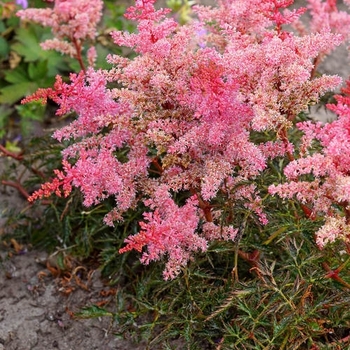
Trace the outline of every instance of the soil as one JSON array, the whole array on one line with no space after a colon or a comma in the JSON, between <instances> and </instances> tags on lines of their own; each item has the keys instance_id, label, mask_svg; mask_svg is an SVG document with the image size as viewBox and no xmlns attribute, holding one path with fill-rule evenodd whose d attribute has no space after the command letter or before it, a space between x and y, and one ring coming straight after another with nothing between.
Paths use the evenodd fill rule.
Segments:
<instances>
[{"instance_id":1,"label":"soil","mask_svg":"<svg viewBox=\"0 0 350 350\"><path fill-rule=\"evenodd\" d=\"M144 344L134 344L131 340L117 338L114 333L117 329L117 325L112 323L112 318L107 316L93 319L78 319L73 315L84 307L94 305L100 305L106 308L113 308L114 302L115 290L104 282L100 275L99 271L89 267L81 266L74 260L66 261L71 271L61 272L55 263L55 255L48 256L47 253L23 246L14 241L0 243L0 350L91 350L95 349L102 350L108 349L121 350L139 350L147 348ZM6 226L6 215L11 211L25 210L28 206L27 202L14 188L1 186L0 191L0 241ZM10 160L0 157L0 174Z\"/></svg>"},{"instance_id":2,"label":"soil","mask_svg":"<svg viewBox=\"0 0 350 350\"><path fill-rule=\"evenodd\" d=\"M112 349L117 350L140 350L146 348L145 344L135 344L130 340L117 338L115 334L117 324L112 324L110 316L91 319L78 319L74 317L74 313L79 311L82 307L92 305L113 305L114 291L100 277L98 270L90 270L88 279L84 281L77 272L85 272L84 267L75 266L77 273L68 277L72 279L63 286L64 276L55 274L55 270L52 264L46 265L51 258L44 252L32 250L28 247L16 246L15 240L11 246L0 245L0 350L91 350L95 349L102 350ZM6 222L5 217L10 210L25 210L27 203L15 189L2 186L0 190L0 240ZM346 79L350 74L347 48L341 47L330 57L323 62L320 71L329 74L337 73ZM312 114L315 118L324 121L332 118L332 114L323 110L312 109ZM10 160L3 157L0 161L0 175L4 168L8 167ZM183 349L180 344L177 349Z\"/></svg>"},{"instance_id":3,"label":"soil","mask_svg":"<svg viewBox=\"0 0 350 350\"><path fill-rule=\"evenodd\" d=\"M108 302L113 303L114 290L103 284L97 270L93 273L87 289L80 288L73 284L68 288L76 288L67 294L62 294L62 288L61 278L52 276L43 264L47 258L46 253L35 251L24 251L24 252L10 257L7 252L1 252L0 291L0 350L43 350L54 349L65 350L94 349L137 350L145 349L145 345L135 345L131 341L118 339L113 333L113 325L111 317L105 317L90 319L75 319L72 314L85 306Z\"/></svg>"},{"instance_id":4,"label":"soil","mask_svg":"<svg viewBox=\"0 0 350 350\"><path fill-rule=\"evenodd\" d=\"M122 339L115 334L118 329L118 325L112 321L112 317L107 316L89 319L83 319L75 317L82 308L94 305L103 306L106 310L114 311L116 290L111 287L101 278L99 270L81 265L69 257L65 257L69 270L64 272L59 270L55 255L48 256L46 252L33 249L27 246L22 246L14 240L3 242L3 233L11 231L11 227L7 222L7 217L21 211L26 211L31 208L24 196L14 188L0 185L0 350L97 350L106 350L110 349L119 350L143 350L148 347L144 344L136 344L129 339ZM0 157L0 176L6 169L10 169L14 160L4 156ZM41 215L31 211L31 215ZM27 176L24 172L22 179Z\"/></svg>"}]
</instances>

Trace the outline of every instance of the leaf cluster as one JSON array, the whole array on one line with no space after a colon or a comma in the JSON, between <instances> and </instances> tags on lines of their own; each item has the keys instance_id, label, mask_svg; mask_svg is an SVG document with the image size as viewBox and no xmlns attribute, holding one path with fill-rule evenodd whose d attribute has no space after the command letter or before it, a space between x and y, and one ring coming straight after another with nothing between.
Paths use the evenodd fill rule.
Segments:
<instances>
[{"instance_id":1,"label":"leaf cluster","mask_svg":"<svg viewBox=\"0 0 350 350\"><path fill-rule=\"evenodd\" d=\"M7 1L0 3L0 139L10 140L19 135L27 137L33 134L35 122L42 122L52 117L51 113L44 107L37 103L21 105L20 101L26 96L32 94L40 88L52 87L56 75L67 76L72 72L78 72L81 68L76 60L52 50L46 51L41 48L40 43L52 37L50 28L44 27L29 22L23 23L16 15L16 11L20 8L12 2ZM116 6L114 2L105 1L105 13L99 27L99 34L95 45L98 55L96 67L101 68L108 68L105 57L111 53L121 53L121 51L113 45L109 32L114 29L133 31L133 24L125 20L122 16L125 11L125 6L121 4ZM39 0L30 0L28 5L34 8L47 7L46 3Z\"/></svg>"},{"instance_id":2,"label":"leaf cluster","mask_svg":"<svg viewBox=\"0 0 350 350\"><path fill-rule=\"evenodd\" d=\"M118 267L126 270L119 270L119 292L116 298L116 310L107 314L112 318L117 335L147 342L147 349L262 349L342 349L346 344L346 336L349 329L350 314L347 305L349 301L348 291L335 281L326 278L322 263L326 260L332 266L336 266L344 262L344 257L337 252L343 247L339 245L317 253L312 237L312 229L305 220L295 220L285 212L285 218L279 223L282 227L277 234L272 224L264 233L253 232L243 238L240 244L240 250L245 252L260 251L260 260L254 267L249 261L239 260L239 281L234 280L232 274L234 263L234 246L227 243L214 243L207 252L189 265L177 279L166 283L159 278L161 269L157 266L143 267L138 264L124 264ZM93 306L86 308L76 316L95 317L101 314ZM255 237L262 234L268 238L263 244L257 241ZM348 267L342 272L345 278L349 271ZM124 279L120 279L120 273L124 274Z\"/></svg>"}]
</instances>

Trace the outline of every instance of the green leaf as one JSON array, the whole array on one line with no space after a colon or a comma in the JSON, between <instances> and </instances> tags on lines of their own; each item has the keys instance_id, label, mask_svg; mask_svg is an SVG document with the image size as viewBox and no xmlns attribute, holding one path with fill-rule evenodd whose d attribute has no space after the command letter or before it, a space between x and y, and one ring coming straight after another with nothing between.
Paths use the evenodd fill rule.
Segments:
<instances>
[{"instance_id":1,"label":"green leaf","mask_svg":"<svg viewBox=\"0 0 350 350\"><path fill-rule=\"evenodd\" d=\"M15 84L26 82L29 82L29 78L25 70L22 66L17 66L15 69L7 71L5 74L5 80L10 83Z\"/></svg>"},{"instance_id":2,"label":"green leaf","mask_svg":"<svg viewBox=\"0 0 350 350\"><path fill-rule=\"evenodd\" d=\"M4 87L4 88L0 89L0 103L13 104L21 99L25 96L30 94L34 92L38 87L34 82L21 82L23 83L19 83Z\"/></svg>"},{"instance_id":3,"label":"green leaf","mask_svg":"<svg viewBox=\"0 0 350 350\"><path fill-rule=\"evenodd\" d=\"M287 227L282 227L280 228L276 231L270 235L270 236L267 240L263 242L264 245L268 245L279 235L285 231L286 231Z\"/></svg>"},{"instance_id":4,"label":"green leaf","mask_svg":"<svg viewBox=\"0 0 350 350\"><path fill-rule=\"evenodd\" d=\"M3 33L6 29L6 28L5 24L3 20L0 20L0 33Z\"/></svg>"},{"instance_id":5,"label":"green leaf","mask_svg":"<svg viewBox=\"0 0 350 350\"><path fill-rule=\"evenodd\" d=\"M109 312L106 310L95 305L92 306L83 308L82 310L76 313L75 314L76 317L85 319L90 318L104 317L105 316L112 317L114 316L113 313Z\"/></svg>"},{"instance_id":6,"label":"green leaf","mask_svg":"<svg viewBox=\"0 0 350 350\"><path fill-rule=\"evenodd\" d=\"M17 145L18 143L18 141L10 142L12 141L7 140L5 146L5 147L9 152L13 153L18 154L22 152L22 149Z\"/></svg>"},{"instance_id":7,"label":"green leaf","mask_svg":"<svg viewBox=\"0 0 350 350\"><path fill-rule=\"evenodd\" d=\"M0 59L2 59L6 58L9 52L9 46L6 40L2 37L0 37Z\"/></svg>"},{"instance_id":8,"label":"green leaf","mask_svg":"<svg viewBox=\"0 0 350 350\"><path fill-rule=\"evenodd\" d=\"M29 63L28 69L28 73L31 80L34 81L42 79L47 75L48 71L48 62L45 60L42 61L34 62Z\"/></svg>"},{"instance_id":9,"label":"green leaf","mask_svg":"<svg viewBox=\"0 0 350 350\"><path fill-rule=\"evenodd\" d=\"M15 107L22 119L42 121L44 117L46 106L43 105L39 102L34 101L23 105L19 105L15 106Z\"/></svg>"},{"instance_id":10,"label":"green leaf","mask_svg":"<svg viewBox=\"0 0 350 350\"><path fill-rule=\"evenodd\" d=\"M23 57L25 62L36 62L47 61L46 68L44 66L36 67L31 67L30 75L35 76L39 75L42 79L44 72L48 76L53 77L60 73L60 71L79 71L80 69L78 62L71 58L64 56L53 50L43 50L39 44L52 36L49 30L32 24L25 28L19 28L16 32L16 40L18 41L11 46L16 53ZM74 69L70 66L75 63Z\"/></svg>"},{"instance_id":11,"label":"green leaf","mask_svg":"<svg viewBox=\"0 0 350 350\"><path fill-rule=\"evenodd\" d=\"M39 40L37 36L33 27L26 28L18 28L16 38L18 42L12 45L12 49L21 56L23 56L26 62L31 62L36 61L40 59L42 55L42 49L39 44Z\"/></svg>"}]
</instances>

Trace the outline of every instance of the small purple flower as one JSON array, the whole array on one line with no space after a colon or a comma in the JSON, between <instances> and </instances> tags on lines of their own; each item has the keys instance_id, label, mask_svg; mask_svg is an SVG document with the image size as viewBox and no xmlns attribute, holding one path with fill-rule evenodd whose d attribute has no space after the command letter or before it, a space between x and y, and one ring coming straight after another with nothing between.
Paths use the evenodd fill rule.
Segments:
<instances>
[{"instance_id":1,"label":"small purple flower","mask_svg":"<svg viewBox=\"0 0 350 350\"><path fill-rule=\"evenodd\" d=\"M28 1L26 0L16 0L16 3L24 8L27 8L28 6Z\"/></svg>"},{"instance_id":2,"label":"small purple flower","mask_svg":"<svg viewBox=\"0 0 350 350\"><path fill-rule=\"evenodd\" d=\"M207 34L207 30L206 29L202 27L198 27L196 31L196 34L198 37L200 39L198 44L200 48L205 48L206 46L205 38Z\"/></svg>"}]
</instances>

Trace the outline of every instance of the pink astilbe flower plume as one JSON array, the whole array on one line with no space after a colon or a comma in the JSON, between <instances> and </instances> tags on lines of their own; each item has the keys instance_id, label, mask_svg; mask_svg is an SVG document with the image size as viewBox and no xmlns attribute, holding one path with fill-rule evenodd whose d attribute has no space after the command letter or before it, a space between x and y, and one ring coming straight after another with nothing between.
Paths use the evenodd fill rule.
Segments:
<instances>
[{"instance_id":1,"label":"pink astilbe flower plume","mask_svg":"<svg viewBox=\"0 0 350 350\"><path fill-rule=\"evenodd\" d=\"M40 9L30 8L18 11L17 14L22 20L29 20L34 22L51 28L54 38L48 39L41 44L41 47L46 50L56 50L71 57L76 58L84 70L84 67L81 56L84 42L87 40L94 41L97 33L96 27L102 16L103 1L99 0L90 1L88 0L55 0L52 8L46 8ZM95 56L94 48L89 48L88 61L90 65L94 62Z\"/></svg>"},{"instance_id":2,"label":"pink astilbe flower plume","mask_svg":"<svg viewBox=\"0 0 350 350\"><path fill-rule=\"evenodd\" d=\"M141 204L146 206L144 220L140 222L140 231L126 240L126 245L120 252L135 250L142 253L141 262L146 263L164 258L168 260L163 278L174 278L195 254L206 250L210 242L216 240L235 240L240 222L235 210L243 207L263 225L267 223L263 200L255 181L268 167L268 160L288 155L291 160L295 149L285 136L295 117L328 90L333 89L340 83L340 78L329 76L313 77L313 59L321 52L333 49L342 42L343 36L326 31L301 37L284 30L284 25L295 21L304 10L286 11L291 1L252 0L248 1L220 1L217 8L199 6L195 8L198 18L181 27L167 16L168 10L154 8L152 0L141 0L128 10L127 17L137 22L137 32L131 33L114 32L112 36L116 44L131 48L138 54L133 59L110 54L107 61L113 66L110 70L96 71L91 68L84 73L72 75L70 85L57 76L54 89L40 90L27 100L51 98L60 106L58 113L76 112L77 119L53 135L60 141L69 140L73 143L63 151L64 166L55 179L33 195L31 199L55 193L67 195L72 187L78 187L83 194L85 206L95 205L110 196L115 202L115 208L105 216L105 222L111 226L115 220L121 221L125 212ZM335 173L332 169L323 173L315 158L313 165L302 164L301 160L295 165L305 172L313 171L316 177ZM275 136L275 140L256 144L252 140L252 132L268 131ZM310 201L306 186L298 190L301 201ZM309 185L309 192L320 184L316 182ZM65 28L63 33L58 32L59 40L68 33ZM324 154L324 164L329 165L328 154ZM325 203L319 195L319 206L323 208ZM286 171L294 175L292 163ZM228 207L234 215L224 215ZM282 189L270 190L282 194ZM337 164L337 175L341 170Z\"/></svg>"},{"instance_id":3,"label":"pink astilbe flower plume","mask_svg":"<svg viewBox=\"0 0 350 350\"><path fill-rule=\"evenodd\" d=\"M185 205L179 207L170 197L164 185L156 191L154 200L147 200L146 203L155 211L144 213L144 217L145 221L140 223L141 230L137 235L129 237L126 241L127 245L119 251L122 253L134 249L141 252L144 247L148 248L142 255L141 261L146 264L154 260L158 260L165 255L168 259L164 273L164 279L174 278L180 272L180 268L187 265L188 260L191 258L190 252L205 251L207 247L207 241L202 237L197 234L198 224L199 219L198 214L198 202L195 195L188 199Z\"/></svg>"},{"instance_id":4,"label":"pink astilbe flower plume","mask_svg":"<svg viewBox=\"0 0 350 350\"><path fill-rule=\"evenodd\" d=\"M332 0L323 1L319 0L308 0L308 7L310 11L311 18L310 29L313 32L317 32L321 33L330 30L338 33L349 39L350 18L348 13L344 11L340 11L337 7L336 1Z\"/></svg>"}]
</instances>

